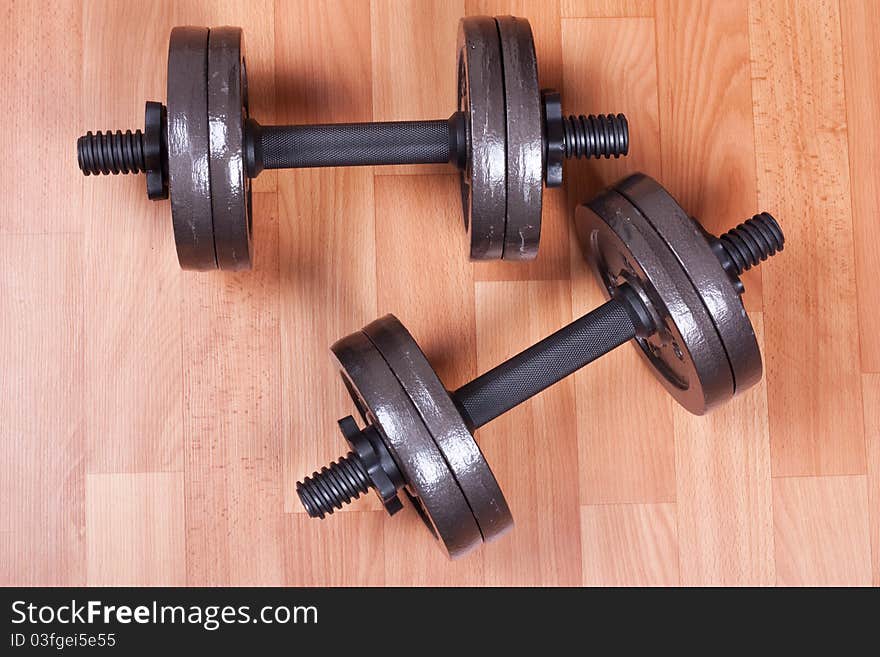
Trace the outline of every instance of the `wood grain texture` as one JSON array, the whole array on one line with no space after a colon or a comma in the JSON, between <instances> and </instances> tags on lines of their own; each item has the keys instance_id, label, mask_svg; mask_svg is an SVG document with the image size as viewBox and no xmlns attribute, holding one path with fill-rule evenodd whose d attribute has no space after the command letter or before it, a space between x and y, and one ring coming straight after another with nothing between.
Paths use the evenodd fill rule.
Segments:
<instances>
[{"instance_id":1,"label":"wood grain texture","mask_svg":"<svg viewBox=\"0 0 880 657\"><path fill-rule=\"evenodd\" d=\"M73 176L57 175L52 185L45 184L46 171L58 172L62 163L69 164L74 142L82 129L83 109L91 109L92 101L83 102L81 91L85 68L83 58L82 8L79 2L43 3L17 1L5 2L1 9L3 37L0 52L7 67L3 74L4 87L15 92L5 94L0 104L7 122L0 134L0 154L17 156L15 160L7 161L0 185L4 208L0 216L0 235L16 233L78 233L82 231L84 216L80 208L81 182ZM71 166L62 166L65 171L73 170Z\"/></svg>"},{"instance_id":2,"label":"wood grain texture","mask_svg":"<svg viewBox=\"0 0 880 657\"><path fill-rule=\"evenodd\" d=\"M766 267L762 275L766 308L768 396L774 476L865 473L855 272L840 25L837 2L784 3L753 1L749 7L759 205L782 219L786 234L785 267Z\"/></svg>"},{"instance_id":3,"label":"wood grain texture","mask_svg":"<svg viewBox=\"0 0 880 657\"><path fill-rule=\"evenodd\" d=\"M184 362L184 428L186 491L187 584L206 585L224 580L235 585L267 585L279 581L283 572L283 520L279 512L283 505L281 470L282 454L281 361L277 358L280 342L280 292L279 288L277 194L256 193L252 202L256 220L254 239L263 248L256 250L255 271L228 275L220 272L188 277L183 286L182 331Z\"/></svg>"},{"instance_id":4,"label":"wood grain texture","mask_svg":"<svg viewBox=\"0 0 880 657\"><path fill-rule=\"evenodd\" d=\"M484 584L484 552L479 551L456 561L449 561L438 546L433 544L433 539L417 514L412 512L392 517L385 517L384 547L385 586L479 586Z\"/></svg>"},{"instance_id":5,"label":"wood grain texture","mask_svg":"<svg viewBox=\"0 0 880 657\"><path fill-rule=\"evenodd\" d=\"M0 414L0 584L411 585L783 585L880 583L880 338L872 329L878 267L875 240L879 11L874 1L388 0L114 2L110 0L11 1L0 7L5 116L0 150L11 173L0 182ZM762 209L775 213L787 234L786 251L746 277L747 301L764 352L763 382L705 418L692 417L676 407L631 346L625 346L480 430L476 436L515 511L514 532L464 559L449 563L411 510L388 518L372 494L322 522L306 517L295 493L295 481L345 451L335 421L355 411L327 350L332 342L387 312L398 314L424 348L451 389L603 301L570 230L573 208L619 177L640 169L658 178L707 226L720 231ZM241 25L246 32L251 114L263 124L446 117L454 110L456 20L480 13L527 16L535 33L541 85L560 89L566 113L626 112L631 124L631 156L621 160L567 161L564 188L545 191L543 239L538 260L529 264L467 262L456 171L444 166L264 171L255 182L256 270L238 274L181 272L176 261L168 204L148 201L141 177L82 178L73 163L73 142L85 130L142 128L144 100L164 100L167 35L173 25Z\"/></svg>"},{"instance_id":6,"label":"wood grain texture","mask_svg":"<svg viewBox=\"0 0 880 657\"><path fill-rule=\"evenodd\" d=\"M591 198L602 189L625 175L639 171L662 179L655 29L654 19L629 19L563 19L562 24L564 113L573 114L624 113L628 118L631 147L628 157L610 160L568 161L564 181L571 212L574 206ZM578 280L583 269L581 257L576 256L572 266L572 279ZM572 239L572 251L577 249L576 240Z\"/></svg>"},{"instance_id":7,"label":"wood grain texture","mask_svg":"<svg viewBox=\"0 0 880 657\"><path fill-rule=\"evenodd\" d=\"M867 477L868 493L868 508L870 528L870 539L872 552L873 586L880 586L880 375L875 374L863 375L863 393L866 429L866 444L868 459Z\"/></svg>"},{"instance_id":8,"label":"wood grain texture","mask_svg":"<svg viewBox=\"0 0 880 657\"><path fill-rule=\"evenodd\" d=\"M675 488L672 404L665 390L650 376L633 347L626 345L574 375L577 394L580 484L580 499L583 504L626 502L666 502L675 500ZM563 21L565 98L574 97L573 107L612 107L626 114L631 123L632 154L625 159L572 166L566 171L570 210L617 179L638 170L660 177L661 168L654 30L653 19L575 19ZM576 240L572 238L571 283L573 316L579 316L604 301ZM651 430L646 430L644 417L651 416Z\"/></svg>"},{"instance_id":9,"label":"wood grain texture","mask_svg":"<svg viewBox=\"0 0 880 657\"><path fill-rule=\"evenodd\" d=\"M676 531L676 512L674 504L613 504L609 505L590 505L582 507L583 584L589 586L674 586L679 584L679 569Z\"/></svg>"},{"instance_id":10,"label":"wood grain texture","mask_svg":"<svg viewBox=\"0 0 880 657\"><path fill-rule=\"evenodd\" d=\"M674 410L676 464L675 462L678 535L682 584L705 586L736 585L761 586L771 585L775 582L772 512L772 493L770 479L770 438L767 424L766 383L763 382L707 416L696 417L679 408ZM760 312L750 316L763 347L763 325Z\"/></svg>"},{"instance_id":11,"label":"wood grain texture","mask_svg":"<svg viewBox=\"0 0 880 657\"><path fill-rule=\"evenodd\" d=\"M655 6L653 0L560 0L562 16L572 18L585 18L650 17L654 15Z\"/></svg>"},{"instance_id":12,"label":"wood grain texture","mask_svg":"<svg viewBox=\"0 0 880 657\"><path fill-rule=\"evenodd\" d=\"M777 584L803 586L863 586L871 584L870 542L868 524L866 476L826 476L822 477L795 477L777 478L773 479L774 535Z\"/></svg>"},{"instance_id":13,"label":"wood grain texture","mask_svg":"<svg viewBox=\"0 0 880 657\"><path fill-rule=\"evenodd\" d=\"M663 183L689 213L698 218L706 229L718 236L758 212L757 200L748 25L748 5L734 0L658 0L656 19L659 82L661 148ZM761 306L761 284L759 267L743 275L747 308L758 311ZM712 67L701 66L705 60L712 60Z\"/></svg>"},{"instance_id":14,"label":"wood grain texture","mask_svg":"<svg viewBox=\"0 0 880 657\"><path fill-rule=\"evenodd\" d=\"M182 473L125 473L121 474L91 474L86 477L86 523L88 578L88 586L181 586L186 584L187 565L185 552L184 477Z\"/></svg>"},{"instance_id":15,"label":"wood grain texture","mask_svg":"<svg viewBox=\"0 0 880 657\"><path fill-rule=\"evenodd\" d=\"M843 54L846 94L846 109L855 257L856 279L858 294L860 352L862 372L880 372L880 333L877 329L874 309L880 306L880 288L872 283L880 276L880 255L875 247L877 220L877 209L880 204L880 185L873 165L880 157L880 129L875 118L880 115L880 4L866 0L843 0L840 4Z\"/></svg>"},{"instance_id":16,"label":"wood grain texture","mask_svg":"<svg viewBox=\"0 0 880 657\"><path fill-rule=\"evenodd\" d=\"M478 433L479 444L504 492L516 522L513 533L489 546L484 556L485 583L489 585L578 585L581 579L578 479L578 450L574 381L568 378L489 424ZM477 342L479 371L487 370L571 321L569 284L565 281L480 283L477 287ZM521 320L512 322L506 319L514 312ZM544 422L546 417L554 417L553 423Z\"/></svg>"},{"instance_id":17,"label":"wood grain texture","mask_svg":"<svg viewBox=\"0 0 880 657\"><path fill-rule=\"evenodd\" d=\"M0 584L12 584L36 586L85 584L85 453L84 411L78 387L83 377L83 310L81 238L75 235L4 235L0 241L0 321L4 337L0 342L0 406L3 410L3 422L0 426L0 549Z\"/></svg>"},{"instance_id":18,"label":"wood grain texture","mask_svg":"<svg viewBox=\"0 0 880 657\"><path fill-rule=\"evenodd\" d=\"M447 388L454 389L476 376L476 363L473 268L468 261L455 255L467 250L467 241L457 222L459 193L458 180L452 175L406 177L377 175L374 182L376 215L384 219L376 222L376 261L378 300L377 317L393 312L413 334ZM428 293L420 286L412 284L412 280L442 280L444 284ZM445 309L439 316L433 311L439 308ZM403 204L408 212L396 211ZM423 248L412 248L421 241Z\"/></svg>"},{"instance_id":19,"label":"wood grain texture","mask_svg":"<svg viewBox=\"0 0 880 657\"><path fill-rule=\"evenodd\" d=\"M182 273L178 265L167 204L148 201L142 176L122 176L83 186L84 262L85 327L85 433L88 443L87 464L88 472L180 471L183 465L182 420L182 381L180 311ZM165 99L165 67L148 65L146 57L139 66L142 75L131 75L131 63L117 56L119 42L109 37L121 18L113 11L113 2L83 4L83 40L90 44L83 55L83 110L88 112L87 128L94 130L142 126L144 99ZM166 52L169 31L177 21L166 6L143 3L127 5L124 20L143 26L131 47L138 53ZM91 177L82 182L94 183L99 179Z\"/></svg>"},{"instance_id":20,"label":"wood grain texture","mask_svg":"<svg viewBox=\"0 0 880 657\"><path fill-rule=\"evenodd\" d=\"M295 482L314 468L340 456L341 442L336 420L354 411L350 398L340 380L328 348L333 342L376 318L376 303L373 207L373 179L369 170L307 170L279 176L281 311L282 429L284 455L283 484L286 511L303 512L295 493ZM328 216L346 217L342 224L314 219Z\"/></svg>"},{"instance_id":21,"label":"wood grain texture","mask_svg":"<svg viewBox=\"0 0 880 657\"><path fill-rule=\"evenodd\" d=\"M284 450L283 484L285 511L303 512L295 493L295 481L338 455L342 445L336 421L353 410L348 395L340 382L327 348L336 340L367 323L376 317L376 287L373 176L371 168L319 169L279 172L279 257L281 292L282 431ZM372 119L370 69L370 5L363 2L336 2L328 5L308 3L285 4L275 20L278 117L283 124L325 121L363 121ZM346 52L345 60L325 56L332 51Z\"/></svg>"},{"instance_id":22,"label":"wood grain texture","mask_svg":"<svg viewBox=\"0 0 880 657\"><path fill-rule=\"evenodd\" d=\"M94 472L176 471L183 468L182 415L181 310L188 307L186 296L191 274L179 271L167 204L147 200L142 176L114 177L113 184L85 185L82 217L85 230L85 302L94 311L85 315L86 333L88 470ZM263 122L274 118L274 38L271 2L256 2L249 11L238 2L193 2L120 4L111 2L86 2L83 6L83 39L90 47L84 50L82 107L89 117L89 129L139 127L143 125L143 99L165 99L165 64L157 66L154 53L166 52L169 29L178 24L239 24L245 30L250 91L255 99L251 106ZM120 41L111 37L121 20L137 26L135 43L125 43L126 51L138 53L144 75L131 75L131 59L118 56ZM268 178L255 186L257 190L275 186ZM106 207L125 208L124 212L103 212ZM130 409L121 415L118 408Z\"/></svg>"},{"instance_id":23,"label":"wood grain texture","mask_svg":"<svg viewBox=\"0 0 880 657\"><path fill-rule=\"evenodd\" d=\"M284 586L381 586L385 584L384 527L384 512L367 511L339 513L329 522L320 523L302 514L286 514L285 541L283 548L285 559L285 574L283 582Z\"/></svg>"}]
</instances>

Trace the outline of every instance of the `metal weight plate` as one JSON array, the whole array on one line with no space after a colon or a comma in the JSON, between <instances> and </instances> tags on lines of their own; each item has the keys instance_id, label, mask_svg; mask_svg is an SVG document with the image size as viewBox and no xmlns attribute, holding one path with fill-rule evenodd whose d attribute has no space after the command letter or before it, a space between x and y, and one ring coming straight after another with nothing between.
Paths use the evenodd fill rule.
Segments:
<instances>
[{"instance_id":1,"label":"metal weight plate","mask_svg":"<svg viewBox=\"0 0 880 657\"><path fill-rule=\"evenodd\" d=\"M243 157L244 147L244 122L248 115L247 98L247 87L242 30L235 27L210 28L208 39L208 117L210 141L210 169L214 240L218 268L226 270L250 269L252 264L251 182L246 173Z\"/></svg>"},{"instance_id":2,"label":"metal weight plate","mask_svg":"<svg viewBox=\"0 0 880 657\"><path fill-rule=\"evenodd\" d=\"M657 377L683 407L698 415L734 395L733 375L718 333L696 290L673 253L637 209L618 192L608 189L588 204L577 207L575 222L577 233L585 256L591 263L606 292L625 282L629 283L646 302L659 330L648 338L636 338L641 350Z\"/></svg>"},{"instance_id":3,"label":"metal weight plate","mask_svg":"<svg viewBox=\"0 0 880 657\"><path fill-rule=\"evenodd\" d=\"M469 149L466 166L461 173L461 190L464 219L470 242L470 258L476 260L497 259L503 256L507 199L506 176L506 116L504 102L503 70L497 25L492 17L474 16L462 18L459 24L457 52L458 80L458 109L465 112L469 141Z\"/></svg>"},{"instance_id":4,"label":"metal weight plate","mask_svg":"<svg viewBox=\"0 0 880 657\"><path fill-rule=\"evenodd\" d=\"M414 339L397 318L392 315L387 315L366 326L363 331L376 347L405 391L447 462L473 513L485 541L490 541L506 533L513 525L513 518L499 485L478 446L445 388Z\"/></svg>"},{"instance_id":5,"label":"metal weight plate","mask_svg":"<svg viewBox=\"0 0 880 657\"><path fill-rule=\"evenodd\" d=\"M534 41L529 23L526 19L509 16L496 17L500 40L503 65L507 140L506 158L507 166L507 207L503 258L509 260L528 260L537 257L541 228L544 156L541 101Z\"/></svg>"},{"instance_id":6,"label":"metal weight plate","mask_svg":"<svg viewBox=\"0 0 880 657\"><path fill-rule=\"evenodd\" d=\"M449 557L456 558L479 546L483 540L472 512L447 463L407 395L379 352L363 332L358 331L335 343L331 348L341 368L341 373L354 401L365 421L378 430L401 472L409 483L410 495L422 518L434 534Z\"/></svg>"},{"instance_id":7,"label":"metal weight plate","mask_svg":"<svg viewBox=\"0 0 880 657\"><path fill-rule=\"evenodd\" d=\"M759 346L751 323L743 305L741 297L710 247L700 228L667 191L655 180L642 174L635 174L616 184L614 188L636 206L676 256L680 264L692 282L715 325L724 346L733 373L735 393L746 389L761 380L762 364Z\"/></svg>"},{"instance_id":8,"label":"metal weight plate","mask_svg":"<svg viewBox=\"0 0 880 657\"><path fill-rule=\"evenodd\" d=\"M176 27L171 32L169 48L167 80L167 134L169 191L171 199L173 229L179 261L182 268L201 270L217 268L214 242L209 161L208 100L207 65L208 29L199 27Z\"/></svg>"}]
</instances>

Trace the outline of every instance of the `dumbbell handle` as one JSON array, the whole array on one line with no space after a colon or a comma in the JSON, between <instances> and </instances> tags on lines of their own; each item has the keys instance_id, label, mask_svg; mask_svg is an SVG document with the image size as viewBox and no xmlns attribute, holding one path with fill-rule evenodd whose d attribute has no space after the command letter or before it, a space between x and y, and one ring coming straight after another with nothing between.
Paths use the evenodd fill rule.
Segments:
<instances>
[{"instance_id":1,"label":"dumbbell handle","mask_svg":"<svg viewBox=\"0 0 880 657\"><path fill-rule=\"evenodd\" d=\"M451 395L471 429L475 430L636 336L639 323L627 299L613 298L611 300L456 390Z\"/></svg>"},{"instance_id":2,"label":"dumbbell handle","mask_svg":"<svg viewBox=\"0 0 880 657\"><path fill-rule=\"evenodd\" d=\"M245 120L243 154L248 177L255 178L263 169L451 163L464 170L468 160L469 142L466 113L459 111L444 120L274 126L263 126L253 119ZM147 102L145 113L145 131L88 132L77 140L78 165L85 175L147 173L149 199L157 200L168 198L168 161L165 108L161 103ZM624 115L585 115L562 117L558 93L546 89L542 94L544 109L542 128L544 152L544 181L550 188L562 183L562 160L568 158L615 158L628 153L629 144L628 125Z\"/></svg>"},{"instance_id":3,"label":"dumbbell handle","mask_svg":"<svg viewBox=\"0 0 880 657\"><path fill-rule=\"evenodd\" d=\"M627 282L614 288L611 300L453 392L452 397L471 429L475 430L571 374L592 361L637 336L646 337L656 330L646 305ZM776 220L769 213L760 213L718 237L705 233L710 247L741 294L743 290L739 275L781 250L784 244L784 236Z\"/></svg>"},{"instance_id":4,"label":"dumbbell handle","mask_svg":"<svg viewBox=\"0 0 880 657\"><path fill-rule=\"evenodd\" d=\"M453 392L451 396L472 432L482 426L634 337L648 338L657 328L647 305L627 282L614 288L611 300ZM704 233L712 250L740 293L743 289L738 276L784 248L784 234L771 214L760 213L719 237ZM297 483L298 495L310 516L324 518L376 485L370 478L370 472L359 455L353 452ZM392 464L384 474L396 481L403 481L389 454L385 462ZM381 497L391 513L387 494ZM382 450L382 440L375 443Z\"/></svg>"},{"instance_id":5,"label":"dumbbell handle","mask_svg":"<svg viewBox=\"0 0 880 657\"><path fill-rule=\"evenodd\" d=\"M645 335L649 332L647 312L642 302L626 283L616 289L612 299L580 318L453 392L451 396L471 431L475 430L637 335ZM296 490L301 501L311 517L323 518L374 487L381 489L372 477L370 465L357 453L353 451L297 483ZM353 449L358 449L355 440L367 440L373 447L370 453L386 453L381 469L390 480L396 482L391 495L381 495L390 514L400 507L395 492L405 482L382 440L368 440L369 426L356 434L345 434Z\"/></svg>"},{"instance_id":6,"label":"dumbbell handle","mask_svg":"<svg viewBox=\"0 0 880 657\"><path fill-rule=\"evenodd\" d=\"M456 111L449 119L417 121L275 126L262 126L254 121L248 121L246 150L249 176L254 177L263 169L365 166L444 163L464 164L467 148L464 114Z\"/></svg>"}]
</instances>

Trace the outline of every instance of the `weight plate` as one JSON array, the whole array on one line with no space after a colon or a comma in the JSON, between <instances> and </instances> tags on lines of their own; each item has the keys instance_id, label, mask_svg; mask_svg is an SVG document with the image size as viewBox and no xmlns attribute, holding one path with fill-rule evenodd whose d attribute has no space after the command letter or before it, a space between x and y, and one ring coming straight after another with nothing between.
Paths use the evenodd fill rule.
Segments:
<instances>
[{"instance_id":1,"label":"weight plate","mask_svg":"<svg viewBox=\"0 0 880 657\"><path fill-rule=\"evenodd\" d=\"M729 277L712 251L699 225L687 214L666 189L653 179L642 174L635 174L616 184L615 188L639 210L673 252L697 291L715 326L726 352L733 373L735 393L749 388L761 379L762 363L758 342L740 296Z\"/></svg>"},{"instance_id":2,"label":"weight plate","mask_svg":"<svg viewBox=\"0 0 880 657\"><path fill-rule=\"evenodd\" d=\"M185 269L207 270L217 267L212 219L207 104L207 63L208 29L199 27L175 27L170 37L167 79L167 135L169 184L175 240L180 266Z\"/></svg>"},{"instance_id":3,"label":"weight plate","mask_svg":"<svg viewBox=\"0 0 880 657\"><path fill-rule=\"evenodd\" d=\"M242 29L233 27L210 28L208 39L208 117L210 141L210 166L213 224L217 264L223 270L251 269L252 247L251 194L250 180L246 173L243 159L244 145L244 122L248 115L246 74L243 50Z\"/></svg>"},{"instance_id":4,"label":"weight plate","mask_svg":"<svg viewBox=\"0 0 880 657\"><path fill-rule=\"evenodd\" d=\"M464 219L470 242L470 258L476 260L498 259L503 256L507 199L506 176L506 117L504 99L503 70L497 24L492 17L474 16L460 19L457 50L458 82L458 109L465 112L469 143L467 162L461 173L461 190Z\"/></svg>"},{"instance_id":5,"label":"weight plate","mask_svg":"<svg viewBox=\"0 0 880 657\"><path fill-rule=\"evenodd\" d=\"M639 211L617 191L609 188L588 204L579 206L576 212L576 229L585 257L589 259L607 294L624 282L628 282L646 302L659 329L651 337L635 339L655 374L681 405L698 415L733 395L733 376L718 333L696 290L673 253Z\"/></svg>"},{"instance_id":6,"label":"weight plate","mask_svg":"<svg viewBox=\"0 0 880 657\"><path fill-rule=\"evenodd\" d=\"M495 18L498 28L504 72L504 82L507 146L506 150L507 204L503 258L509 260L528 260L537 257L541 229L544 156L541 101L534 43L531 28L526 19L509 16Z\"/></svg>"},{"instance_id":7,"label":"weight plate","mask_svg":"<svg viewBox=\"0 0 880 657\"><path fill-rule=\"evenodd\" d=\"M452 559L480 546L482 539L477 523L457 482L447 463L407 395L379 352L363 332L358 331L335 343L331 348L341 368L341 374L364 420L378 430L402 474L408 482L409 496L429 528L440 541L441 546Z\"/></svg>"},{"instance_id":8,"label":"weight plate","mask_svg":"<svg viewBox=\"0 0 880 657\"><path fill-rule=\"evenodd\" d=\"M511 513L501 490L483 455L442 383L414 339L394 315L386 315L365 327L363 331L376 347L405 391L447 462L472 511L484 540L490 541L504 534L513 524Z\"/></svg>"}]
</instances>

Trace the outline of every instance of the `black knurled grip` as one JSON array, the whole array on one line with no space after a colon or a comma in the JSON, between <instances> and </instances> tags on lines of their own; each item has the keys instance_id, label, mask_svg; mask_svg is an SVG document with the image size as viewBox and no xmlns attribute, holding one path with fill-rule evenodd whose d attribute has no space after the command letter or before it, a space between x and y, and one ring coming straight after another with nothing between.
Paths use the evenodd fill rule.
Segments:
<instances>
[{"instance_id":1,"label":"black knurled grip","mask_svg":"<svg viewBox=\"0 0 880 657\"><path fill-rule=\"evenodd\" d=\"M452 395L473 431L482 426L606 353L636 336L636 328L624 305L613 299L458 389Z\"/></svg>"},{"instance_id":2,"label":"black knurled grip","mask_svg":"<svg viewBox=\"0 0 880 657\"><path fill-rule=\"evenodd\" d=\"M265 169L443 163L451 161L450 121L444 120L286 126L263 126L261 132L262 163Z\"/></svg>"}]
</instances>

